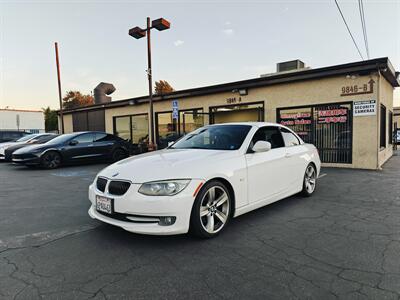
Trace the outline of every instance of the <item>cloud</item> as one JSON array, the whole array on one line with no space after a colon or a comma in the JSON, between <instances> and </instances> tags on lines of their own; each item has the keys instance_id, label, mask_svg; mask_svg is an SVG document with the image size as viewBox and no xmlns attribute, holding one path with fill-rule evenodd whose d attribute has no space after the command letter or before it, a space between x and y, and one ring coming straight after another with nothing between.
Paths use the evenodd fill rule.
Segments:
<instances>
[{"instance_id":1,"label":"cloud","mask_svg":"<svg viewBox=\"0 0 400 300\"><path fill-rule=\"evenodd\" d=\"M224 34L227 36L231 36L235 34L233 33L235 33L233 29L229 28L225 29L223 29L222 32Z\"/></svg>"},{"instance_id":2,"label":"cloud","mask_svg":"<svg viewBox=\"0 0 400 300\"><path fill-rule=\"evenodd\" d=\"M176 40L174 43L175 46L178 47L184 44L184 41L182 40Z\"/></svg>"}]
</instances>

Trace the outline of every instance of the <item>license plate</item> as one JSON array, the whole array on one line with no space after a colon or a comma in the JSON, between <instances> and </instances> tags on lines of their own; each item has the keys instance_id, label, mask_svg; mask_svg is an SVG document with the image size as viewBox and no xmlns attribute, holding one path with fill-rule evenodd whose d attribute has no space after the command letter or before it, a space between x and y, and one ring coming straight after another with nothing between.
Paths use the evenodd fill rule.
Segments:
<instances>
[{"instance_id":1,"label":"license plate","mask_svg":"<svg viewBox=\"0 0 400 300\"><path fill-rule=\"evenodd\" d=\"M112 203L113 199L101 196L96 196L96 210L100 211L105 213L112 214Z\"/></svg>"}]
</instances>

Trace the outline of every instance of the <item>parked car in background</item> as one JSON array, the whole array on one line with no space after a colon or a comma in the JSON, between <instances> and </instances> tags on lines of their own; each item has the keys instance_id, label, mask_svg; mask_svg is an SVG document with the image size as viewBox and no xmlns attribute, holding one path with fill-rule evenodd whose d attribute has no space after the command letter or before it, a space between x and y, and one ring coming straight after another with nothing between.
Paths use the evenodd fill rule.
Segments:
<instances>
[{"instance_id":1,"label":"parked car in background","mask_svg":"<svg viewBox=\"0 0 400 300\"><path fill-rule=\"evenodd\" d=\"M15 141L20 138L28 134L30 134L23 131L5 130L0 130L0 143Z\"/></svg>"},{"instance_id":2,"label":"parked car in background","mask_svg":"<svg viewBox=\"0 0 400 300\"><path fill-rule=\"evenodd\" d=\"M120 160L129 156L131 147L129 143L114 135L103 132L79 132L61 135L44 144L27 146L14 152L12 156L13 163L31 166L42 166L43 168L52 169L66 164L77 163L116 161Z\"/></svg>"},{"instance_id":3,"label":"parked car in background","mask_svg":"<svg viewBox=\"0 0 400 300\"><path fill-rule=\"evenodd\" d=\"M318 152L314 145L304 143L299 136L288 128L278 124L254 122L211 125L198 129L187 135L166 149L132 157L111 165L99 172L89 189L89 196L91 207L88 212L91 217L135 233L162 235L187 233L189 230L196 235L205 238L213 237L223 230L232 218L300 192L305 196L310 196L314 193L321 164Z\"/></svg>"},{"instance_id":4,"label":"parked car in background","mask_svg":"<svg viewBox=\"0 0 400 300\"><path fill-rule=\"evenodd\" d=\"M59 135L55 134L49 133L44 133L42 134L38 134L32 139L26 142L17 143L17 144L9 146L4 150L4 160L8 162L12 161L12 154L17 150L30 145L43 144L53 139ZM1 152L0 154L0 159L1 157Z\"/></svg>"},{"instance_id":5,"label":"parked car in background","mask_svg":"<svg viewBox=\"0 0 400 300\"><path fill-rule=\"evenodd\" d=\"M11 146L26 143L32 140L38 136L40 134L29 134L20 138L15 141L4 142L0 144L0 161L4 160L5 156L5 149L6 149Z\"/></svg>"}]
</instances>

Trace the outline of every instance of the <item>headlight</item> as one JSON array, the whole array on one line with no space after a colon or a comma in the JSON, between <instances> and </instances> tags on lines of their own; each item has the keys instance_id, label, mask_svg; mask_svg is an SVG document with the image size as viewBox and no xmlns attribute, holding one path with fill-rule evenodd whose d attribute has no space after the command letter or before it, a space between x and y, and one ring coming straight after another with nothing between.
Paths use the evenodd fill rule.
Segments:
<instances>
[{"instance_id":1,"label":"headlight","mask_svg":"<svg viewBox=\"0 0 400 300\"><path fill-rule=\"evenodd\" d=\"M190 181L191 180L185 179L183 180L169 180L153 182L143 183L139 189L139 193L150 196L169 196L178 194L180 192L186 188Z\"/></svg>"}]
</instances>

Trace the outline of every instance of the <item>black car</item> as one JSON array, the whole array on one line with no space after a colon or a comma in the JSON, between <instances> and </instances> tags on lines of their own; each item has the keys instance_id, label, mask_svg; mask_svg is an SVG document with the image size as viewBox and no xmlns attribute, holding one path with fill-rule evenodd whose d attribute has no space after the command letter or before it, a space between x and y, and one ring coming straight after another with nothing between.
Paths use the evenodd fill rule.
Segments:
<instances>
[{"instance_id":1,"label":"black car","mask_svg":"<svg viewBox=\"0 0 400 300\"><path fill-rule=\"evenodd\" d=\"M38 134L32 139L26 142L23 142L9 147L5 149L4 154L4 160L9 162L12 161L12 154L17 150L30 145L41 144L43 144L53 139L58 136L57 134L45 133L43 134Z\"/></svg>"},{"instance_id":2,"label":"black car","mask_svg":"<svg viewBox=\"0 0 400 300\"><path fill-rule=\"evenodd\" d=\"M30 134L23 131L5 130L0 130L0 143L6 142L15 141L20 138L28 134Z\"/></svg>"},{"instance_id":3,"label":"black car","mask_svg":"<svg viewBox=\"0 0 400 300\"><path fill-rule=\"evenodd\" d=\"M21 164L29 166L39 165L45 168L50 169L56 168L63 164L78 163L83 163L95 161L101 162L110 161L118 161L130 155L130 144L119 137L103 132L79 132L77 133L63 134L42 145L34 145L25 147L14 152L12 156L12 161L17 164Z\"/></svg>"}]
</instances>

